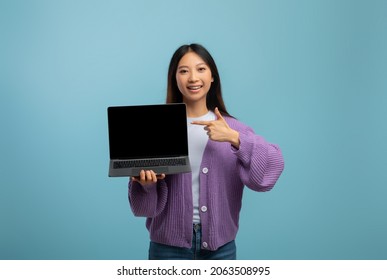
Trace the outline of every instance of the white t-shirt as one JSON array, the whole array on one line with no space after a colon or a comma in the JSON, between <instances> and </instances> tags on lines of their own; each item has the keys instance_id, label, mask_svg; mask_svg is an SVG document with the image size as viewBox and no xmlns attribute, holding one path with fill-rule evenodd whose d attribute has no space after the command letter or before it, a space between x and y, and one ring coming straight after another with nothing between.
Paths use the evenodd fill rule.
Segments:
<instances>
[{"instance_id":1,"label":"white t-shirt","mask_svg":"<svg viewBox=\"0 0 387 280\"><path fill-rule=\"evenodd\" d=\"M189 151L189 155L192 172L192 184L193 206L193 223L200 223L199 208L199 173L200 167L204 150L208 141L208 137L207 132L202 125L191 124L192 121L211 121L216 119L216 115L211 110L208 113L200 117L194 118L187 118L188 126L188 135Z\"/></svg>"}]
</instances>

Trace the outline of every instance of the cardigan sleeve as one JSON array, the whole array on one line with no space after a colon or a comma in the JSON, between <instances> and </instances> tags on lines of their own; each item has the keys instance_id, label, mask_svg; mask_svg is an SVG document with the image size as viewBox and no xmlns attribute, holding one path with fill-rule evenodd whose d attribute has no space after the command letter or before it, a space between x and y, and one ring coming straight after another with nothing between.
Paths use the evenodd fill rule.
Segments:
<instances>
[{"instance_id":1,"label":"cardigan sleeve","mask_svg":"<svg viewBox=\"0 0 387 280\"><path fill-rule=\"evenodd\" d=\"M140 184L129 179L128 190L128 194L129 202L131 209L135 216L138 216L151 218L156 216L160 214L164 209L167 201L168 189L165 180L159 180L154 184L150 186L144 187Z\"/></svg>"},{"instance_id":2,"label":"cardigan sleeve","mask_svg":"<svg viewBox=\"0 0 387 280\"><path fill-rule=\"evenodd\" d=\"M272 189L279 178L284 168L284 161L281 150L278 145L267 142L264 138L254 133L254 131L248 127L242 131L239 131L240 143L239 151L233 148L234 152L240 161L239 170L240 176L244 185L255 191L268 191Z\"/></svg>"}]
</instances>

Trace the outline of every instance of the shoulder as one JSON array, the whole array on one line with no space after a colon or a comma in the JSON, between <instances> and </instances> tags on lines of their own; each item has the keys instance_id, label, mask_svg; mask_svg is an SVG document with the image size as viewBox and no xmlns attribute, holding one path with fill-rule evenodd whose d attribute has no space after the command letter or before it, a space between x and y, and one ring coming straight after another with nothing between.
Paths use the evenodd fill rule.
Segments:
<instances>
[{"instance_id":1,"label":"shoulder","mask_svg":"<svg viewBox=\"0 0 387 280\"><path fill-rule=\"evenodd\" d=\"M224 118L229 126L233 129L241 131L245 131L248 130L252 131L252 128L247 125L244 123L233 117L228 116L224 116Z\"/></svg>"}]
</instances>

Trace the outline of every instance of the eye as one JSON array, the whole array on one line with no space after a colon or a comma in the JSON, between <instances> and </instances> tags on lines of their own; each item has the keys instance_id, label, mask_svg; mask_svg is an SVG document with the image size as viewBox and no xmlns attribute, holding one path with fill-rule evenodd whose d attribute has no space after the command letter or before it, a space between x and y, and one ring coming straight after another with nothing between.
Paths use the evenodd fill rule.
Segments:
<instances>
[{"instance_id":1,"label":"eye","mask_svg":"<svg viewBox=\"0 0 387 280\"><path fill-rule=\"evenodd\" d=\"M188 73L188 70L186 69L181 69L177 72L180 74L184 74Z\"/></svg>"},{"instance_id":2,"label":"eye","mask_svg":"<svg viewBox=\"0 0 387 280\"><path fill-rule=\"evenodd\" d=\"M206 67L201 67L197 70L200 72L202 72L206 71Z\"/></svg>"}]
</instances>

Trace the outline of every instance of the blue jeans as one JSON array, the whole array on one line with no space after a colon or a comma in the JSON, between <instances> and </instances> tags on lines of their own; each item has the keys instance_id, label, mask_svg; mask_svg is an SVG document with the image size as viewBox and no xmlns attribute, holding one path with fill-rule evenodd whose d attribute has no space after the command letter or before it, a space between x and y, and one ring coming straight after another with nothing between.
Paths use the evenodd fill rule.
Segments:
<instances>
[{"instance_id":1,"label":"blue jeans","mask_svg":"<svg viewBox=\"0 0 387 280\"><path fill-rule=\"evenodd\" d=\"M150 241L149 254L149 260L236 260L236 248L234 240L222 246L215 251L205 250L201 249L201 230L200 225L194 225L193 230L193 234L192 247L188 248L178 247L166 245Z\"/></svg>"}]
</instances>

